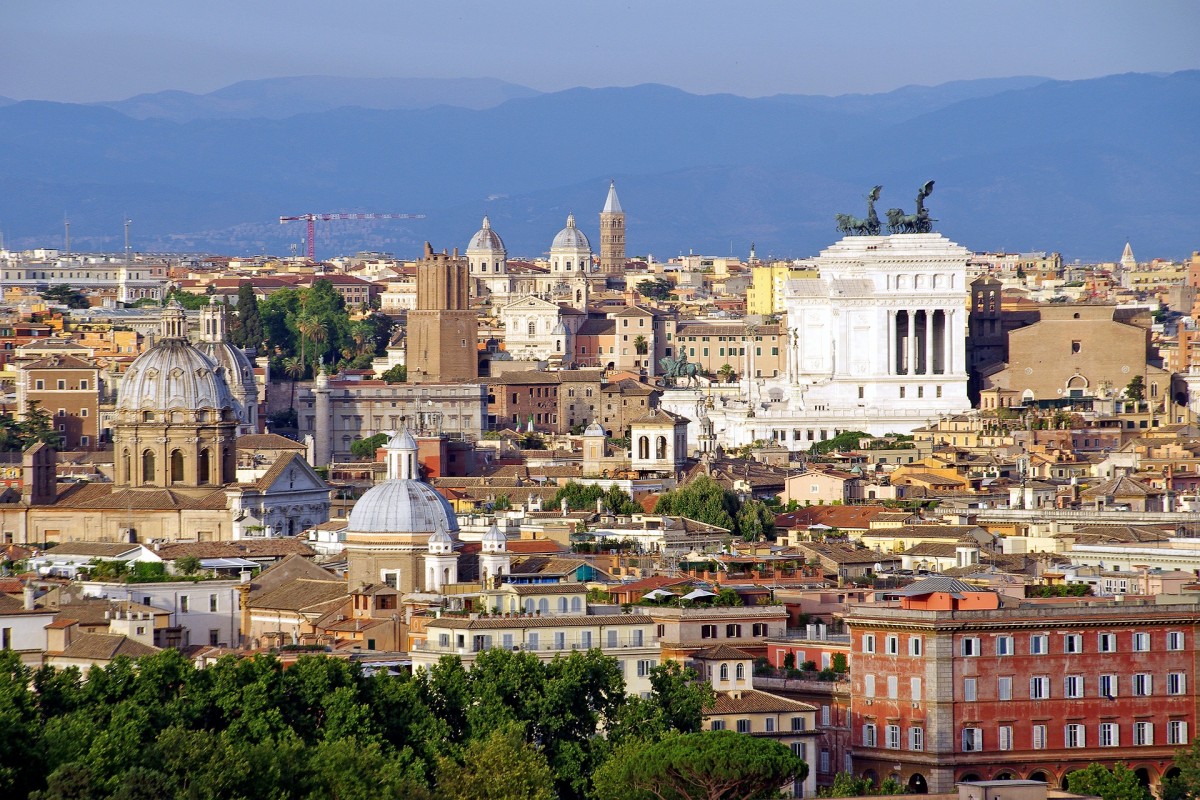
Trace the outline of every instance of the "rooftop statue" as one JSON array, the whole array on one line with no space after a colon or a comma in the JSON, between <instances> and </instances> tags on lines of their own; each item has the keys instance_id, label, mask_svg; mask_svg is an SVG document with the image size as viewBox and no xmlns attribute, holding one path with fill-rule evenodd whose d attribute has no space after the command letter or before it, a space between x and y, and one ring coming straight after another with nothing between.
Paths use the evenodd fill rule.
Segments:
<instances>
[{"instance_id":1,"label":"rooftop statue","mask_svg":"<svg viewBox=\"0 0 1200 800\"><path fill-rule=\"evenodd\" d=\"M924 206L924 199L932 194L934 181L928 181L919 189L916 200L916 213L908 216L899 208L888 209L886 215L889 221L888 229L891 234L906 233L927 233L932 232L932 223L938 221L931 218Z\"/></svg>"},{"instance_id":2,"label":"rooftop statue","mask_svg":"<svg viewBox=\"0 0 1200 800\"><path fill-rule=\"evenodd\" d=\"M860 219L847 214L836 214L837 224L838 231L848 235L879 235L881 231L881 224L873 204L879 197L882 186L877 184L866 197L868 204L868 211L866 219Z\"/></svg>"},{"instance_id":3,"label":"rooftop statue","mask_svg":"<svg viewBox=\"0 0 1200 800\"><path fill-rule=\"evenodd\" d=\"M676 379L683 379L686 385L697 385L699 369L697 364L688 361L686 351L681 350L679 359L673 359L669 357L660 358L660 366L663 370L662 377L665 385L669 388L674 388Z\"/></svg>"}]
</instances>

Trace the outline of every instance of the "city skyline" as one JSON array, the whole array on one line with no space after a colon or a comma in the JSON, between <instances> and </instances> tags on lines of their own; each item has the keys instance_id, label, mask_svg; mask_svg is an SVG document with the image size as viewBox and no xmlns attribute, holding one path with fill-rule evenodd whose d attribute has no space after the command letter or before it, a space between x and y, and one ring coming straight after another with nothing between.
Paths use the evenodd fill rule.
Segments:
<instances>
[{"instance_id":1,"label":"city skyline","mask_svg":"<svg viewBox=\"0 0 1200 800\"><path fill-rule=\"evenodd\" d=\"M741 95L879 93L910 85L932 85L961 80L1029 74L1068 81L1124 72L1173 72L1198 66L1189 38L1200 23L1200 7L1187 2L1160 2L1147 7L1124 2L1009 3L1001 7L943 2L924 4L919 14L898 13L893 3L861 2L851 15L839 4L761 3L746 9L722 2L660 3L635 11L592 2L574 5L569 20L555 3L527 2L518 7L365 2L337 11L312 2L241 4L218 2L198 7L169 7L133 0L113 6L74 2L18 5L7 9L0 58L0 96L68 102L114 101L141 93L171 90L206 93L243 80L304 75L331 75L351 77L496 78L550 93L577 86L596 87L661 83L695 93L731 93ZM1072 33L1051 42L1044 35L1054 31Z\"/></svg>"}]
</instances>

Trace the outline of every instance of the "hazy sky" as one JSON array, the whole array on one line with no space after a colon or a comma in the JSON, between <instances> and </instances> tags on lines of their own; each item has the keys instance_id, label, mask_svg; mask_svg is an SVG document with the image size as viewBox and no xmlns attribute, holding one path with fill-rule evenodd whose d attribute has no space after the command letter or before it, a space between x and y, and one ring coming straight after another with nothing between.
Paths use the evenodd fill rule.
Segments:
<instances>
[{"instance_id":1,"label":"hazy sky","mask_svg":"<svg viewBox=\"0 0 1200 800\"><path fill-rule=\"evenodd\" d=\"M0 96L71 101L113 100L165 89L207 92L243 79L312 74L375 77L494 77L548 91L571 87L663 83L699 93L724 92L753 96L784 92L822 94L886 91L907 84L936 84L952 80L1020 75L1073 79L1123 72L1174 71L1199 67L1200 4L1194 0L1007 0L885 0L718 2L711 0L496 0L472 2L449 0L197 0L4 0L0 5Z\"/></svg>"}]
</instances>

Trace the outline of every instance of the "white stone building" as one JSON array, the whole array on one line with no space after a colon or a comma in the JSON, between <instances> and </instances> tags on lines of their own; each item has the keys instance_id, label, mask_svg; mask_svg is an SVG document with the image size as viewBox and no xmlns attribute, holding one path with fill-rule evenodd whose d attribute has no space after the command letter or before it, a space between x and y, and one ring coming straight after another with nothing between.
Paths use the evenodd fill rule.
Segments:
<instances>
[{"instance_id":1,"label":"white stone building","mask_svg":"<svg viewBox=\"0 0 1200 800\"><path fill-rule=\"evenodd\" d=\"M784 373L774 378L755 378L756 348L747 346L742 367L741 398L721 398L710 413L718 440L732 447L764 439L798 451L850 429L873 434L906 433L944 415L959 413L969 408L965 354L968 250L936 233L846 237L821 253L816 262L821 278L788 281L785 291L787 330ZM661 405L684 415L697 403L696 391L666 392ZM699 426L689 427L689 446L698 444Z\"/></svg>"}]
</instances>

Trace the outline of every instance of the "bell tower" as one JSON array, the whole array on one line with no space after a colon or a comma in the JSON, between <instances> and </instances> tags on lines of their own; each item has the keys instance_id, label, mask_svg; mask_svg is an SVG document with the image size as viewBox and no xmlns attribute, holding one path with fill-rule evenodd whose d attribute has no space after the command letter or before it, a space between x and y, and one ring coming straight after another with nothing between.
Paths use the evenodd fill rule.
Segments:
<instances>
[{"instance_id":1,"label":"bell tower","mask_svg":"<svg viewBox=\"0 0 1200 800\"><path fill-rule=\"evenodd\" d=\"M615 181L610 181L610 186L604 207L600 214L600 272L606 275L618 275L623 271L626 261L625 214L622 208L615 189Z\"/></svg>"}]
</instances>

